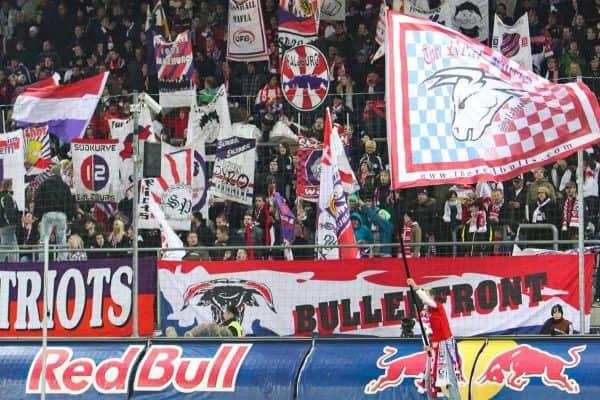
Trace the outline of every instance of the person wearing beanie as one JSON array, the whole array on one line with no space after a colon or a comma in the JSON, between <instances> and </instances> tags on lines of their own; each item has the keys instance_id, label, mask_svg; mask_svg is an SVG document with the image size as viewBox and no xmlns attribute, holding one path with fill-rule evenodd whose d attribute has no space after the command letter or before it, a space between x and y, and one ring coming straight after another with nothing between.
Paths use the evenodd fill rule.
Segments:
<instances>
[{"instance_id":1,"label":"person wearing beanie","mask_svg":"<svg viewBox=\"0 0 600 400\"><path fill-rule=\"evenodd\" d=\"M559 304L557 304L552 307L551 312L551 317L543 325L540 331L540 334L549 334L552 336L573 334L572 327L572 323L568 320L564 318L563 307Z\"/></svg>"}]
</instances>

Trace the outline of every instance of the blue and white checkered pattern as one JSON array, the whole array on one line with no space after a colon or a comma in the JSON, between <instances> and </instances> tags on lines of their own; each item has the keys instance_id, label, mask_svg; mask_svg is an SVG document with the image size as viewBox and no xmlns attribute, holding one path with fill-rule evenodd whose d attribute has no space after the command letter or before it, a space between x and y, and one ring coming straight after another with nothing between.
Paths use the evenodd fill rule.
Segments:
<instances>
[{"instance_id":1,"label":"blue and white checkered pattern","mask_svg":"<svg viewBox=\"0 0 600 400\"><path fill-rule=\"evenodd\" d=\"M438 43L443 47L449 43L447 36L430 32L408 31L406 38L406 49L408 80L409 107L412 159L414 164L464 161L482 158L478 148L471 142L466 143L455 140L452 133L453 110L451 86L444 86L429 90L427 84L421 83L439 69L457 66L453 58L443 56L431 64L427 64L422 54L418 54L416 43ZM444 40L448 43L439 43Z\"/></svg>"}]
</instances>

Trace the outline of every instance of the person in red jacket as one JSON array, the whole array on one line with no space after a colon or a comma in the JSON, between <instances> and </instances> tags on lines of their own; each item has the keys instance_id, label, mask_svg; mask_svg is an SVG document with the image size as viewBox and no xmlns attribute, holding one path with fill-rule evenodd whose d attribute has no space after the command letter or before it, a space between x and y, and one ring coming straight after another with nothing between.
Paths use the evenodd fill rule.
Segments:
<instances>
[{"instance_id":1,"label":"person in red jacket","mask_svg":"<svg viewBox=\"0 0 600 400\"><path fill-rule=\"evenodd\" d=\"M452 400L460 400L458 382L463 380L462 373L462 362L448 319L444 306L434 299L429 289L419 288L413 279L408 278L406 283L414 289L424 305L422 322L429 338L429 345L424 347L429 355L426 367L425 383L428 399L438 398L445 386L447 397Z\"/></svg>"}]
</instances>

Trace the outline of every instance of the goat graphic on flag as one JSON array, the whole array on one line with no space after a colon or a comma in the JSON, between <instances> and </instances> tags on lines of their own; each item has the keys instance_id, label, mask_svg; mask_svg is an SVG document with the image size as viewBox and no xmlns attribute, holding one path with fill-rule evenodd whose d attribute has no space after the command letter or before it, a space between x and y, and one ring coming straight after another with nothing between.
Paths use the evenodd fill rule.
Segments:
<instances>
[{"instance_id":1,"label":"goat graphic on flag","mask_svg":"<svg viewBox=\"0 0 600 400\"><path fill-rule=\"evenodd\" d=\"M583 83L553 84L489 48L459 33L427 20L419 19L388 11L386 47L386 59L388 104L387 123L393 189L445 183L471 184L482 180L501 181L562 158L600 141L599 128L600 109L596 98Z\"/></svg>"},{"instance_id":2,"label":"goat graphic on flag","mask_svg":"<svg viewBox=\"0 0 600 400\"><path fill-rule=\"evenodd\" d=\"M24 127L36 124L47 124L50 132L56 134L63 142L69 142L73 139L82 136L95 110L104 89L109 73L106 72L77 82L64 85L58 85L55 79L51 78L26 87L21 95L17 97L14 107L13 118L19 127Z\"/></svg>"},{"instance_id":3,"label":"goat graphic on flag","mask_svg":"<svg viewBox=\"0 0 600 400\"><path fill-rule=\"evenodd\" d=\"M350 219L350 215L336 157L334 153L332 137L338 134L332 126L329 108L325 112L323 153L320 180L319 208L316 238L316 245L331 246L317 249L319 259L358 258L360 253L358 248L338 248L337 245L355 244L354 231Z\"/></svg>"}]
</instances>

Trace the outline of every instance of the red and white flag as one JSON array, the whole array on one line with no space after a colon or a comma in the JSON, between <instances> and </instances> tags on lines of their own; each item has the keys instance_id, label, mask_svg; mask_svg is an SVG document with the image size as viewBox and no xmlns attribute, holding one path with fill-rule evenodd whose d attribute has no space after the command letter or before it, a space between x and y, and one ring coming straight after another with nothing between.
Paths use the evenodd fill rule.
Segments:
<instances>
[{"instance_id":1,"label":"red and white flag","mask_svg":"<svg viewBox=\"0 0 600 400\"><path fill-rule=\"evenodd\" d=\"M584 83L554 84L526 69L513 61L469 38L439 24L389 11L387 21L386 60L388 104L387 123L393 189L447 183L475 183L479 181L502 181L531 170L536 166L548 164L600 141L599 130L600 108L594 95Z\"/></svg>"},{"instance_id":2,"label":"red and white flag","mask_svg":"<svg viewBox=\"0 0 600 400\"><path fill-rule=\"evenodd\" d=\"M332 136L334 135L329 110L327 108L325 116L325 125L319 199L319 209L316 239L316 244L330 246L317 249L319 259L359 258L360 252L358 248L338 248L337 245L344 245L355 244L354 232L351 224L349 211L339 170L337 158L334 153L334 146Z\"/></svg>"}]
</instances>

